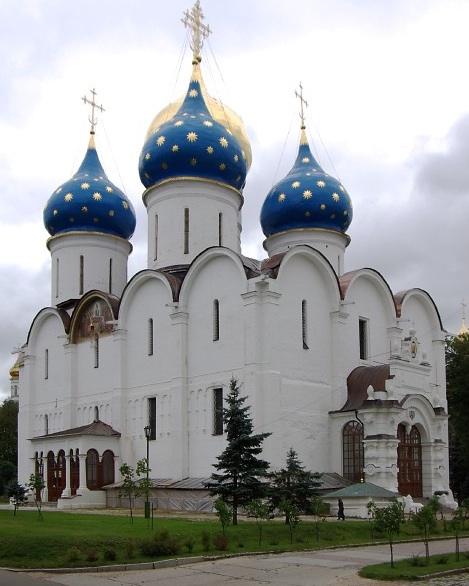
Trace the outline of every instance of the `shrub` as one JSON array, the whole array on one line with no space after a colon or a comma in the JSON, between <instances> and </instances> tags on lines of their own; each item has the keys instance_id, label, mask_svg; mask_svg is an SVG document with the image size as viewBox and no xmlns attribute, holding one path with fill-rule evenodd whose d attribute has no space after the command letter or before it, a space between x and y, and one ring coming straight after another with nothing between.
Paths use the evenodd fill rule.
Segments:
<instances>
[{"instance_id":1,"label":"shrub","mask_svg":"<svg viewBox=\"0 0 469 586\"><path fill-rule=\"evenodd\" d=\"M67 550L67 558L68 562L74 562L78 561L81 557L81 553L79 549L77 547L73 546Z\"/></svg>"},{"instance_id":2,"label":"shrub","mask_svg":"<svg viewBox=\"0 0 469 586\"><path fill-rule=\"evenodd\" d=\"M222 534L217 534L214 538L214 544L216 549L220 551L224 551L228 550L229 545L229 541L227 535L224 533L220 533Z\"/></svg>"},{"instance_id":3,"label":"shrub","mask_svg":"<svg viewBox=\"0 0 469 586\"><path fill-rule=\"evenodd\" d=\"M189 535L184 539L183 544L186 549L188 553L191 553L192 552L196 541L193 535Z\"/></svg>"},{"instance_id":4,"label":"shrub","mask_svg":"<svg viewBox=\"0 0 469 586\"><path fill-rule=\"evenodd\" d=\"M128 539L125 544L126 548L127 556L129 559L133 559L135 555L136 544L134 539Z\"/></svg>"},{"instance_id":5,"label":"shrub","mask_svg":"<svg viewBox=\"0 0 469 586\"><path fill-rule=\"evenodd\" d=\"M168 530L163 530L150 537L141 541L140 548L143 555L150 557L155 557L178 554L180 550L180 544L177 537L170 536Z\"/></svg>"},{"instance_id":6,"label":"shrub","mask_svg":"<svg viewBox=\"0 0 469 586\"><path fill-rule=\"evenodd\" d=\"M422 559L417 553L417 555L413 555L411 559L409 561L410 565L414 567L422 567L426 565L426 561L423 557Z\"/></svg>"},{"instance_id":7,"label":"shrub","mask_svg":"<svg viewBox=\"0 0 469 586\"><path fill-rule=\"evenodd\" d=\"M204 551L207 552L210 550L211 542L211 535L209 531L207 530L203 530L201 534L201 538L202 546Z\"/></svg>"},{"instance_id":8,"label":"shrub","mask_svg":"<svg viewBox=\"0 0 469 586\"><path fill-rule=\"evenodd\" d=\"M117 555L115 549L111 547L106 547L103 552L103 556L104 560L108 561L112 561L116 560Z\"/></svg>"},{"instance_id":9,"label":"shrub","mask_svg":"<svg viewBox=\"0 0 469 586\"><path fill-rule=\"evenodd\" d=\"M92 547L90 547L86 552L86 560L89 562L94 562L98 560L99 558L99 553L97 549Z\"/></svg>"},{"instance_id":10,"label":"shrub","mask_svg":"<svg viewBox=\"0 0 469 586\"><path fill-rule=\"evenodd\" d=\"M442 564L440 565L446 564L449 560L449 556L446 554L442 554L438 556L437 556L435 560L437 564Z\"/></svg>"}]
</instances>

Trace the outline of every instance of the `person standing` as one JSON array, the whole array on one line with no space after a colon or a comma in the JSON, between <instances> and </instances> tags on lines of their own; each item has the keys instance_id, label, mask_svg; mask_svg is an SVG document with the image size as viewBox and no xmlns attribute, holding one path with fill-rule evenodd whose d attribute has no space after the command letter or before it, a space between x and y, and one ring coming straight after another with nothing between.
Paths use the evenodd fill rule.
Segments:
<instances>
[{"instance_id":1,"label":"person standing","mask_svg":"<svg viewBox=\"0 0 469 586\"><path fill-rule=\"evenodd\" d=\"M338 501L338 518L339 522L340 520L345 521L344 506L343 502L341 498L339 498Z\"/></svg>"}]
</instances>

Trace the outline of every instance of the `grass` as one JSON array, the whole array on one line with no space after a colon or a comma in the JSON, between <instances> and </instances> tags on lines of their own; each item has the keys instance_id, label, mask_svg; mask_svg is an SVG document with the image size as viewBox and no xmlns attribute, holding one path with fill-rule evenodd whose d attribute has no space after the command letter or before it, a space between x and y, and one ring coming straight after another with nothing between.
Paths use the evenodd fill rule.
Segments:
<instances>
[{"instance_id":1,"label":"grass","mask_svg":"<svg viewBox=\"0 0 469 586\"><path fill-rule=\"evenodd\" d=\"M415 580L419 577L444 572L469 569L469 558L467 553L460 553L460 561L456 561L455 553L431 555L428 565L424 558L418 557L396 561L392 569L389 563L366 566L359 571L359 575L365 578L380 580Z\"/></svg>"},{"instance_id":2,"label":"grass","mask_svg":"<svg viewBox=\"0 0 469 586\"><path fill-rule=\"evenodd\" d=\"M128 564L176 557L233 554L268 551L275 552L308 550L352 544L386 542L385 536L371 535L371 525L365 521L348 519L346 523L330 521L317 524L303 519L295 529L291 542L289 527L279 520L264 523L260 545L257 524L251 520L240 520L238 526L229 526L223 536L219 521L211 519L197 520L183 517L156 515L153 531L149 522L138 512L132 524L124 511L102 514L96 514L43 511L44 521L40 520L36 509L23 508L14 516L12 510L0 510L0 567L37 569L46 568L94 566L112 564ZM411 523L405 523L400 539L419 539L418 533ZM420 571L420 567L411 567L408 562L405 571ZM445 536L444 527L440 525L436 536ZM453 568L453 563L448 560L443 569ZM469 566L469 560L461 553L461 558ZM382 563L384 573L391 568ZM438 566L438 571L443 571L441 562ZM428 573L428 568L423 568L422 573Z\"/></svg>"}]
</instances>

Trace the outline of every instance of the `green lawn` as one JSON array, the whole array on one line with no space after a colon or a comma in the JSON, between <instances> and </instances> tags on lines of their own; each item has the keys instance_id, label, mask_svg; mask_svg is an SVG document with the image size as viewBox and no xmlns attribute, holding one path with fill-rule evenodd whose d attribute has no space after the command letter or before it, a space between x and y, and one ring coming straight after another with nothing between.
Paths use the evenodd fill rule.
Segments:
<instances>
[{"instance_id":1,"label":"green lawn","mask_svg":"<svg viewBox=\"0 0 469 586\"><path fill-rule=\"evenodd\" d=\"M291 540L289 527L279 520L264 522L262 530L262 540L260 545L258 527L253 520L240 520L239 526L228 526L223 537L220 522L211 519L197 520L172 515L164 517L161 513L155 517L153 530L150 522L144 519L139 510L132 524L128 515L124 512L94 514L45 511L41 522L35 509L21 508L14 517L11 510L0 510L0 566L15 568L46 568L91 566L109 564L126 564L168 558L201 555L222 555L226 553L237 554L242 552L304 550L343 545L385 541L384 536L372 535L368 521L348 520L344 523L333 520L316 524L309 521L301 521L294 530ZM406 523L401 532L401 539L418 539L418 533L411 523ZM440 524L437 535L444 536L444 529ZM461 554L465 561L469 562L465 556Z\"/></svg>"},{"instance_id":2,"label":"green lawn","mask_svg":"<svg viewBox=\"0 0 469 586\"><path fill-rule=\"evenodd\" d=\"M419 576L423 576L438 573L445 572L449 570L469 569L469 558L467 552L461 553L459 562L455 560L455 554L436 555L430 556L430 560L428 566L425 562L425 558L417 557L396 561L392 569L390 563L384 564L379 564L367 566L358 572L361 577L379 580L416 580Z\"/></svg>"}]
</instances>

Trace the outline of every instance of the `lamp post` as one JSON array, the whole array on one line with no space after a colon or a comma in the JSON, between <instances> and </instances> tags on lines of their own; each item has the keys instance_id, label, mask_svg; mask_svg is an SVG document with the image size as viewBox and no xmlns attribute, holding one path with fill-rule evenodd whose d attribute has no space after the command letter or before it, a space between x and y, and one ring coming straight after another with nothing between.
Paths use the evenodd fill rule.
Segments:
<instances>
[{"instance_id":1,"label":"lamp post","mask_svg":"<svg viewBox=\"0 0 469 586\"><path fill-rule=\"evenodd\" d=\"M150 513L149 490L149 442L151 435L151 426L145 426L144 431L146 439L146 491L145 510L144 508L145 514L145 518L148 519L150 518Z\"/></svg>"}]
</instances>

